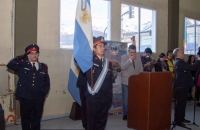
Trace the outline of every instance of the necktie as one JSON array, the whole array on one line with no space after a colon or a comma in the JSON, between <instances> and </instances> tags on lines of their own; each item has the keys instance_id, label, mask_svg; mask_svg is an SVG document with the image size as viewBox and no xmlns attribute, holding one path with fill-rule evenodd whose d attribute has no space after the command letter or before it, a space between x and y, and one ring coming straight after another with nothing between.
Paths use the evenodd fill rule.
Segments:
<instances>
[{"instance_id":1,"label":"necktie","mask_svg":"<svg viewBox=\"0 0 200 130\"><path fill-rule=\"evenodd\" d=\"M101 63L103 68L103 58L101 58Z\"/></svg>"},{"instance_id":2,"label":"necktie","mask_svg":"<svg viewBox=\"0 0 200 130\"><path fill-rule=\"evenodd\" d=\"M33 65L33 72L36 72L36 67L34 62Z\"/></svg>"},{"instance_id":3,"label":"necktie","mask_svg":"<svg viewBox=\"0 0 200 130\"><path fill-rule=\"evenodd\" d=\"M101 64L102 68L103 66L103 58L100 58Z\"/></svg>"},{"instance_id":4,"label":"necktie","mask_svg":"<svg viewBox=\"0 0 200 130\"><path fill-rule=\"evenodd\" d=\"M132 62L134 69L135 67L135 63L133 59Z\"/></svg>"}]
</instances>

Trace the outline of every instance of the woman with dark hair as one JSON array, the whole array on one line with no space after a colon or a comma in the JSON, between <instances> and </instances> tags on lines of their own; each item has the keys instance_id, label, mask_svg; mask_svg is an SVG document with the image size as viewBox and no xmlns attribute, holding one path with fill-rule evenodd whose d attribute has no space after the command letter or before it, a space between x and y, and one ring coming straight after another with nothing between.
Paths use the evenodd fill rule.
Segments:
<instances>
[{"instance_id":1,"label":"woman with dark hair","mask_svg":"<svg viewBox=\"0 0 200 130\"><path fill-rule=\"evenodd\" d=\"M188 58L188 59L187 63L190 64L194 64L195 62L195 56L194 55L190 55ZM194 87L190 87L188 94L188 99L187 100L189 101L194 100L192 96L192 88ZM191 73L194 81L195 74L195 71L191 71Z\"/></svg>"},{"instance_id":2,"label":"woman with dark hair","mask_svg":"<svg viewBox=\"0 0 200 130\"><path fill-rule=\"evenodd\" d=\"M168 68L167 61L165 59L166 57L164 53L161 53L159 56L159 60L158 58L157 62L155 66L155 70L156 72L163 71L169 71L169 66Z\"/></svg>"}]
</instances>

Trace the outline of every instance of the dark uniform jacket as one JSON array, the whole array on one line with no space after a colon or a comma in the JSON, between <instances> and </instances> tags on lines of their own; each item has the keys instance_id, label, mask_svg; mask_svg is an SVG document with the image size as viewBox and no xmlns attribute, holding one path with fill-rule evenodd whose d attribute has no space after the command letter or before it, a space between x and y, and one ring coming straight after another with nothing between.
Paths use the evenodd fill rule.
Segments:
<instances>
[{"instance_id":1,"label":"dark uniform jacket","mask_svg":"<svg viewBox=\"0 0 200 130\"><path fill-rule=\"evenodd\" d=\"M200 61L198 61L194 64L192 65L187 63L182 59L176 58L175 61L174 65L175 69L175 76L174 87L179 88L192 87L193 85L193 80L191 72L192 71L196 70L199 65L200 67Z\"/></svg>"},{"instance_id":2,"label":"dark uniform jacket","mask_svg":"<svg viewBox=\"0 0 200 130\"><path fill-rule=\"evenodd\" d=\"M87 86L87 82L86 73L84 73L80 70L77 81L77 84L75 84L79 87L86 87Z\"/></svg>"},{"instance_id":3,"label":"dark uniform jacket","mask_svg":"<svg viewBox=\"0 0 200 130\"><path fill-rule=\"evenodd\" d=\"M109 62L108 65L109 63L107 70L108 68L108 71L104 80L101 87L98 92L98 93L94 94L96 95L91 95L87 90L86 94L87 92L86 96L90 96L94 102L95 101L97 100L103 103L112 103L112 63L108 61ZM99 58L97 57L99 56L94 55L93 58L93 65L92 69L93 79L93 83L94 85L97 80L102 70L103 69L102 64ZM87 80L90 85L91 85L91 69L87 70L89 71L86 71ZM104 61L105 63L105 58Z\"/></svg>"},{"instance_id":4,"label":"dark uniform jacket","mask_svg":"<svg viewBox=\"0 0 200 130\"><path fill-rule=\"evenodd\" d=\"M32 64L28 61L24 61L16 57L17 58L13 58L7 65L8 68L17 72L19 78L16 89L15 96L20 98L24 98L32 100L37 100L45 98L45 97L48 92L50 88L50 79L48 73L48 68L46 64L38 62L39 66L39 68L34 74Z\"/></svg>"}]
</instances>

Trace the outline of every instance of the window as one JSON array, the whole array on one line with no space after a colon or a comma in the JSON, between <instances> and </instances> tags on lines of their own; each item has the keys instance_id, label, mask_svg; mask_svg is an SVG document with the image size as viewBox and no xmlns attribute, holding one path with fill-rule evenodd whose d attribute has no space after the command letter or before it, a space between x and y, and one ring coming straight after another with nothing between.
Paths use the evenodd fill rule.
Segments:
<instances>
[{"instance_id":1,"label":"window","mask_svg":"<svg viewBox=\"0 0 200 130\"><path fill-rule=\"evenodd\" d=\"M150 47L154 53L156 50L156 11L148 9L138 7L130 5L125 4L121 4L121 41L124 42L128 42L129 46L131 43L131 38L134 34L136 41L136 48L138 52L144 52L145 48Z\"/></svg>"},{"instance_id":2,"label":"window","mask_svg":"<svg viewBox=\"0 0 200 130\"><path fill-rule=\"evenodd\" d=\"M61 0L60 21L60 48L65 49L73 49L74 31L75 16L77 4L78 0ZM90 0L91 8L92 22L93 36L104 36L105 40L110 40L109 36L110 36L109 32L110 14L110 3L109 1L99 0Z\"/></svg>"},{"instance_id":3,"label":"window","mask_svg":"<svg viewBox=\"0 0 200 130\"><path fill-rule=\"evenodd\" d=\"M200 45L200 21L193 19L189 18L185 18L185 24L184 39L184 53L187 54L197 54L198 48Z\"/></svg>"}]
</instances>

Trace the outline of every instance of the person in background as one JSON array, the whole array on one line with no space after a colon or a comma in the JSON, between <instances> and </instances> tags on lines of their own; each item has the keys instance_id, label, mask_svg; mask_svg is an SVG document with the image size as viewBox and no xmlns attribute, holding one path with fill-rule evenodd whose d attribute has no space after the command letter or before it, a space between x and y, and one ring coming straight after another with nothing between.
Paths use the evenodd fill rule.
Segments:
<instances>
[{"instance_id":1,"label":"person in background","mask_svg":"<svg viewBox=\"0 0 200 130\"><path fill-rule=\"evenodd\" d=\"M146 48L145 51L145 53L141 56L141 60L143 65L143 71L150 72L152 72L152 70L154 66L156 63L156 61L152 59L151 54L152 56L152 50L150 48Z\"/></svg>"},{"instance_id":2,"label":"person in background","mask_svg":"<svg viewBox=\"0 0 200 130\"><path fill-rule=\"evenodd\" d=\"M136 54L136 46L134 45L130 45L128 49L128 53L121 56L121 62L122 78L122 82L121 80L122 86L122 97L123 113L123 120L127 120L128 106L128 78L132 75L137 75L141 72L143 71L142 63L141 60L140 56Z\"/></svg>"},{"instance_id":3,"label":"person in background","mask_svg":"<svg viewBox=\"0 0 200 130\"><path fill-rule=\"evenodd\" d=\"M188 58L188 59L187 63L192 65L193 64L195 63L195 56L194 55L190 55ZM188 99L187 100L189 101L194 100L192 96L192 88L195 86L192 86L189 90L188 95ZM194 82L194 79L196 71L191 71L192 77Z\"/></svg>"},{"instance_id":4,"label":"person in background","mask_svg":"<svg viewBox=\"0 0 200 130\"><path fill-rule=\"evenodd\" d=\"M168 67L170 72L172 72L174 78L174 60L173 51L172 50L168 50L167 53L167 57L165 59L167 62Z\"/></svg>"},{"instance_id":5,"label":"person in background","mask_svg":"<svg viewBox=\"0 0 200 130\"><path fill-rule=\"evenodd\" d=\"M31 44L25 48L25 53L10 60L10 61L7 65L8 68L12 70L17 72L19 78L17 84L15 95L19 100L20 104L20 111L22 127L22 130L40 130L40 123L43 111L43 107L45 102L46 95L48 94L50 87L50 79L48 73L48 69L47 65L38 61L39 55L39 46L35 44Z\"/></svg>"},{"instance_id":6,"label":"person in background","mask_svg":"<svg viewBox=\"0 0 200 130\"><path fill-rule=\"evenodd\" d=\"M167 66L167 61L165 59L166 57L164 53L162 53L159 55L159 59L158 59L156 64L155 67L155 71L157 72L161 71L159 72L164 71L169 71L168 64Z\"/></svg>"},{"instance_id":7,"label":"person in background","mask_svg":"<svg viewBox=\"0 0 200 130\"><path fill-rule=\"evenodd\" d=\"M172 72L172 83L173 81L172 86L173 89L174 81L174 58L173 51L172 50L168 50L166 54L167 55L166 59L168 67L170 72ZM174 98L174 88L172 91L172 101L173 103L175 99Z\"/></svg>"},{"instance_id":8,"label":"person in background","mask_svg":"<svg viewBox=\"0 0 200 130\"><path fill-rule=\"evenodd\" d=\"M136 40L134 34L131 38L132 45L135 45L136 47Z\"/></svg>"},{"instance_id":9,"label":"person in background","mask_svg":"<svg viewBox=\"0 0 200 130\"><path fill-rule=\"evenodd\" d=\"M174 67L175 69L174 85L175 95L175 108L174 121L176 125L184 127L187 126L183 123L189 123L190 121L185 119L185 113L187 100L189 88L193 86L194 85L193 80L191 73L191 71L193 71L197 69L200 64L200 57L198 57L198 61L194 64L189 64L187 63L183 60L184 56L184 52L179 48L175 48L177 49L174 49L173 53L175 57Z\"/></svg>"}]
</instances>

